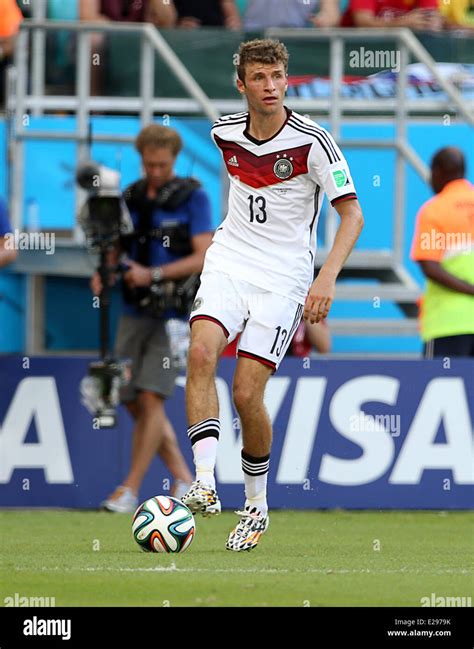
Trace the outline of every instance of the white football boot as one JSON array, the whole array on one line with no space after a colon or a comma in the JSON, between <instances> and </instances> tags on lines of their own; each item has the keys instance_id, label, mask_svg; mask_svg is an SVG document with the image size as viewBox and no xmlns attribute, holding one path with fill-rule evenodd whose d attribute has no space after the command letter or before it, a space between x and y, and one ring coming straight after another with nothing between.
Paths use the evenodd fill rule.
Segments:
<instances>
[{"instance_id":1,"label":"white football boot","mask_svg":"<svg viewBox=\"0 0 474 649\"><path fill-rule=\"evenodd\" d=\"M102 508L108 511L118 513L133 513L137 509L138 503L138 498L130 488L122 486L116 488L113 494L100 504Z\"/></svg>"},{"instance_id":2,"label":"white football boot","mask_svg":"<svg viewBox=\"0 0 474 649\"><path fill-rule=\"evenodd\" d=\"M200 481L194 481L187 492L183 496L181 500L191 511L193 513L200 513L205 517L221 514L221 504L217 494L216 490Z\"/></svg>"},{"instance_id":3,"label":"white football boot","mask_svg":"<svg viewBox=\"0 0 474 649\"><path fill-rule=\"evenodd\" d=\"M241 517L239 522L235 528L230 532L226 545L226 549L234 551L248 551L257 546L261 537L266 531L269 525L269 518L268 514L264 516L254 508L251 510L245 507L244 511L236 511L235 513Z\"/></svg>"}]
</instances>

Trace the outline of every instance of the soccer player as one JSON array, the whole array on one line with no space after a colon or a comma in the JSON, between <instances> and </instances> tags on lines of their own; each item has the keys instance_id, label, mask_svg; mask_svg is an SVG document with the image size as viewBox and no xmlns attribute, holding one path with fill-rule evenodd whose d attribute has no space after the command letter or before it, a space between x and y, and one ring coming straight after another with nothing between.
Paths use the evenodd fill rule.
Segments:
<instances>
[{"instance_id":1,"label":"soccer player","mask_svg":"<svg viewBox=\"0 0 474 649\"><path fill-rule=\"evenodd\" d=\"M188 435L193 447L196 478L183 500L191 510L207 516L220 513L221 507L215 488L214 471L220 428L215 372L219 357L226 346L240 333L233 387L233 400L241 420L243 441L242 460L246 500L238 523L229 535L226 548L235 551L250 550L257 545L269 522L266 492L272 434L272 426L263 402L266 383L283 359L302 316L313 324L326 317L334 297L336 278L362 230L363 218L347 164L340 150L329 133L313 121L286 108L283 103L287 84L288 51L280 41L266 39L246 42L239 47L237 88L248 102L248 111L219 118L212 128L212 137L221 152L231 181L228 212L206 253L200 286L190 317L191 331L186 392ZM333 247L313 283L316 228L324 192L340 214L341 219Z\"/></svg>"}]
</instances>

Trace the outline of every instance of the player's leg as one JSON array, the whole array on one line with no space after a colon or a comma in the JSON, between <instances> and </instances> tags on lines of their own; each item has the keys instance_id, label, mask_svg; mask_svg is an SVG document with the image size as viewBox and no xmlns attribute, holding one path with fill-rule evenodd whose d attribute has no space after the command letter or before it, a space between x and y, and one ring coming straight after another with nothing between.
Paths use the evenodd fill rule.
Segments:
<instances>
[{"instance_id":1,"label":"player's leg","mask_svg":"<svg viewBox=\"0 0 474 649\"><path fill-rule=\"evenodd\" d=\"M243 511L237 512L240 516L240 521L230 534L226 544L227 549L236 551L249 550L256 546L262 534L267 530L269 522L267 499L267 484L272 436L272 425L264 404L264 393L267 382L273 372L273 368L259 361L239 356L233 386L233 400L241 421L243 442L242 457L246 499Z\"/></svg>"},{"instance_id":2,"label":"player's leg","mask_svg":"<svg viewBox=\"0 0 474 649\"><path fill-rule=\"evenodd\" d=\"M214 473L220 429L218 396L216 391L215 374L219 358L228 343L232 341L243 328L246 314L244 310L238 287L232 279L224 273L204 272L201 276L201 283L190 315L191 339L188 356L186 391L186 404L188 423L188 436L191 441L196 469L196 478L191 487L182 499L193 512L199 512L205 515L220 513L220 503L216 493Z\"/></svg>"},{"instance_id":3,"label":"player's leg","mask_svg":"<svg viewBox=\"0 0 474 649\"><path fill-rule=\"evenodd\" d=\"M188 421L191 427L206 417L212 417L217 418L219 414L218 400L215 382L215 372L221 354L227 345L227 338L220 325L205 319L197 319L192 324L190 345L188 355L188 361L186 391L186 405Z\"/></svg>"},{"instance_id":4,"label":"player's leg","mask_svg":"<svg viewBox=\"0 0 474 649\"><path fill-rule=\"evenodd\" d=\"M265 387L270 376L278 367L284 357L301 319L304 306L291 299L264 291L254 293L249 302L249 318L239 341L238 350L239 359L234 381L233 398L241 419L243 436L242 465L245 483L246 501L239 523L229 536L226 547L233 551L249 550L256 546L268 526L267 482L270 460L270 450L272 433L271 424L264 405L264 395Z\"/></svg>"},{"instance_id":5,"label":"player's leg","mask_svg":"<svg viewBox=\"0 0 474 649\"><path fill-rule=\"evenodd\" d=\"M270 367L251 359L239 357L233 385L233 400L241 421L243 445L242 454L242 466L244 474L246 500L244 507L255 508L266 516L268 509L266 494L266 488L272 437L272 425L264 403L264 393L267 382L273 371Z\"/></svg>"},{"instance_id":6,"label":"player's leg","mask_svg":"<svg viewBox=\"0 0 474 649\"><path fill-rule=\"evenodd\" d=\"M188 355L188 363L186 387L186 406L188 422L188 436L192 444L196 477L190 489L183 497L183 502L194 512L201 512L204 516L220 513L220 503L216 494L214 473L220 429L218 399L215 381L215 372L220 355L227 345L227 338L221 326L215 322L207 319L197 319L192 322L191 339Z\"/></svg>"}]
</instances>

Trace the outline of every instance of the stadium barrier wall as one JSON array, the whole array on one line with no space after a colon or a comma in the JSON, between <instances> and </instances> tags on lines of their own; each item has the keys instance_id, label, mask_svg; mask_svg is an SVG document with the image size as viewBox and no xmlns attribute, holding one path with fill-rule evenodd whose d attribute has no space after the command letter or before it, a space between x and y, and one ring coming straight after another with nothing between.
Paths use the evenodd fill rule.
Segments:
<instances>
[{"instance_id":1,"label":"stadium barrier wall","mask_svg":"<svg viewBox=\"0 0 474 649\"><path fill-rule=\"evenodd\" d=\"M265 403L275 428L269 479L269 500L273 508L311 509L330 508L366 509L470 509L473 504L472 422L473 418L472 382L474 363L468 359L443 359L431 361L348 361L296 359L287 358L268 384ZM95 430L91 416L80 403L78 386L87 369L89 358L28 358L9 356L0 359L0 507L45 507L96 508L124 477L129 467L131 420L122 408L117 429ZM220 496L226 509L240 507L243 501L243 477L240 465L240 423L230 399L234 359L222 359L217 380L222 430L216 472ZM186 436L184 397L185 376L179 376L174 398L167 402L167 412L177 432L186 459L192 465L191 448ZM171 477L157 458L148 472L139 496L141 500L168 492Z\"/></svg>"}]
</instances>

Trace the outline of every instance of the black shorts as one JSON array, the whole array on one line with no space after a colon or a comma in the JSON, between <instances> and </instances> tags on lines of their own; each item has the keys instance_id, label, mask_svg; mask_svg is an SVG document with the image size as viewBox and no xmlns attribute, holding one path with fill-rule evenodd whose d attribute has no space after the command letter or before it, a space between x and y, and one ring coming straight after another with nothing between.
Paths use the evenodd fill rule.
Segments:
<instances>
[{"instance_id":1,"label":"black shorts","mask_svg":"<svg viewBox=\"0 0 474 649\"><path fill-rule=\"evenodd\" d=\"M424 350L424 356L428 359L438 357L450 357L454 356L461 357L474 357L474 334L463 334L458 335L436 338L425 343Z\"/></svg>"}]
</instances>

